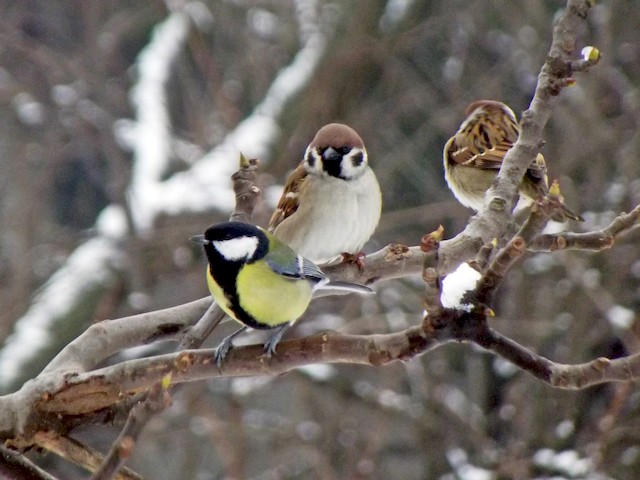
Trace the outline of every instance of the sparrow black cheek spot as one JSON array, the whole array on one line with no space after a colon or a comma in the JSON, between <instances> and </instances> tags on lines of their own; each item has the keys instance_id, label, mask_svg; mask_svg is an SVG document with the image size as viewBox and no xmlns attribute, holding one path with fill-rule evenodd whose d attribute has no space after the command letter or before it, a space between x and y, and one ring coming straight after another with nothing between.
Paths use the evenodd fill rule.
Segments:
<instances>
[{"instance_id":1,"label":"sparrow black cheek spot","mask_svg":"<svg viewBox=\"0 0 640 480\"><path fill-rule=\"evenodd\" d=\"M308 151L305 158L305 161L310 168L313 168L315 164L315 160L316 160L311 151Z\"/></svg>"},{"instance_id":2,"label":"sparrow black cheek spot","mask_svg":"<svg viewBox=\"0 0 640 480\"><path fill-rule=\"evenodd\" d=\"M357 152L351 157L351 161L354 168L359 166L363 163L364 157L362 152Z\"/></svg>"}]
</instances>

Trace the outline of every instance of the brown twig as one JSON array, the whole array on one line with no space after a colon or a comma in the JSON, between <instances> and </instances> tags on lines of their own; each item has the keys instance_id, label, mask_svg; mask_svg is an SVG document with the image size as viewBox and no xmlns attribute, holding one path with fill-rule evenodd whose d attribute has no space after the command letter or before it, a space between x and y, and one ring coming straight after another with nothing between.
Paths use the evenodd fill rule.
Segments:
<instances>
[{"instance_id":1,"label":"brown twig","mask_svg":"<svg viewBox=\"0 0 640 480\"><path fill-rule=\"evenodd\" d=\"M197 323L186 332L178 346L177 350L182 350L199 348L225 316L224 311L214 302L213 302Z\"/></svg>"},{"instance_id":2,"label":"brown twig","mask_svg":"<svg viewBox=\"0 0 640 480\"><path fill-rule=\"evenodd\" d=\"M92 472L97 470L103 462L105 457L102 454L71 438L52 431L39 431L33 438L34 444L56 454L61 457ZM123 469L115 478L118 480L142 480L141 476L129 469Z\"/></svg>"},{"instance_id":3,"label":"brown twig","mask_svg":"<svg viewBox=\"0 0 640 480\"><path fill-rule=\"evenodd\" d=\"M232 175L233 187L236 197L236 202L234 210L230 217L230 221L247 223L251 223L253 213L260 191L259 187L255 184L257 171L259 164L259 159L247 159L240 153L239 170Z\"/></svg>"},{"instance_id":4,"label":"brown twig","mask_svg":"<svg viewBox=\"0 0 640 480\"><path fill-rule=\"evenodd\" d=\"M476 298L479 303L488 306L492 306L493 296L508 270L522 255L526 250L528 244L534 236L540 232L556 209L559 204L547 198L542 198L531 206L530 212L526 220L518 231L503 248L498 251L486 269L476 289Z\"/></svg>"},{"instance_id":5,"label":"brown twig","mask_svg":"<svg viewBox=\"0 0 640 480\"><path fill-rule=\"evenodd\" d=\"M425 286L424 306L425 312L423 320L423 328L429 328L429 324L430 318L434 318L440 316L443 308L440 299L441 292L440 277L437 268L438 249L444 233L444 229L441 224L436 230L430 233L426 234L422 237L420 247L422 252L427 253L433 252L434 256L424 256L422 276Z\"/></svg>"},{"instance_id":6,"label":"brown twig","mask_svg":"<svg viewBox=\"0 0 640 480\"><path fill-rule=\"evenodd\" d=\"M404 277L413 274L420 274L423 268L424 263L428 258L435 259L435 251L424 253L419 245L410 247L393 243L374 253L367 255L364 267L360 269L353 264L343 263L323 267L323 271L332 279L346 281L368 285L381 281Z\"/></svg>"},{"instance_id":7,"label":"brown twig","mask_svg":"<svg viewBox=\"0 0 640 480\"><path fill-rule=\"evenodd\" d=\"M57 480L55 477L42 470L31 462L23 455L15 451L10 450L0 445L0 478L5 479L36 480Z\"/></svg>"},{"instance_id":8,"label":"brown twig","mask_svg":"<svg viewBox=\"0 0 640 480\"><path fill-rule=\"evenodd\" d=\"M163 385L164 380L159 380L150 390L145 400L133 407L123 429L100 466L91 477L91 480L110 480L114 478L118 478L118 472L124 463L130 456L137 440L147 422L156 414L160 412L170 405L170 398L167 391L168 383Z\"/></svg>"},{"instance_id":9,"label":"brown twig","mask_svg":"<svg viewBox=\"0 0 640 480\"><path fill-rule=\"evenodd\" d=\"M618 237L637 227L640 219L640 205L637 205L631 212L622 214L615 218L608 226L601 230L583 233L566 232L555 234L543 234L536 236L528 247L532 251L580 250L600 251L612 247Z\"/></svg>"}]
</instances>

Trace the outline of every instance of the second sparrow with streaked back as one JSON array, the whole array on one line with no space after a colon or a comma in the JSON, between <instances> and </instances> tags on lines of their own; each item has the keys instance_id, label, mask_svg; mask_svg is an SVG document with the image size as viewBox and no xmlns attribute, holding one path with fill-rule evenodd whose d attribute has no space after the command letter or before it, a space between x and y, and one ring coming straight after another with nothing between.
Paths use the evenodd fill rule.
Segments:
<instances>
[{"instance_id":1,"label":"second sparrow with streaked back","mask_svg":"<svg viewBox=\"0 0 640 480\"><path fill-rule=\"evenodd\" d=\"M456 134L449 139L444 148L443 155L445 178L449 187L460 203L477 211L481 209L485 194L496 177L508 150L512 148L518 138L520 131L514 112L504 103L491 100L480 100L470 104L465 111L466 117ZM539 153L536 158L529 166L522 180L519 190L520 196L529 202L547 195L549 191L546 163L543 155ZM555 221L565 221L569 219L583 221L582 217L572 211L563 203L561 207L552 217Z\"/></svg>"}]
</instances>

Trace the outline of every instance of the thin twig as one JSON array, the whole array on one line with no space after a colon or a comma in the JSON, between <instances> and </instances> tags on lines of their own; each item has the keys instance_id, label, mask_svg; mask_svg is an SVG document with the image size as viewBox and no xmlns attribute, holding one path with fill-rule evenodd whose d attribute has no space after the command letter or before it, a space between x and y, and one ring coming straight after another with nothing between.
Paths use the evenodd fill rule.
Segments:
<instances>
[{"instance_id":1,"label":"thin twig","mask_svg":"<svg viewBox=\"0 0 640 480\"><path fill-rule=\"evenodd\" d=\"M4 479L37 480L58 480L54 477L35 465L24 456L19 453L0 446L0 478Z\"/></svg>"},{"instance_id":2,"label":"thin twig","mask_svg":"<svg viewBox=\"0 0 640 480\"><path fill-rule=\"evenodd\" d=\"M486 269L476 289L476 298L479 303L488 306L492 306L494 293L500 284L509 268L521 257L532 238L542 230L549 219L556 209L553 201L547 198L543 198L532 205L528 216L526 220L518 231L503 248L498 251Z\"/></svg>"},{"instance_id":3,"label":"thin twig","mask_svg":"<svg viewBox=\"0 0 640 480\"><path fill-rule=\"evenodd\" d=\"M612 247L618 237L638 227L640 216L640 205L637 205L631 212L622 214L615 218L608 226L601 230L583 233L566 232L555 234L543 234L536 236L528 247L532 251L580 250L600 251Z\"/></svg>"},{"instance_id":4,"label":"thin twig","mask_svg":"<svg viewBox=\"0 0 640 480\"><path fill-rule=\"evenodd\" d=\"M182 350L199 348L225 316L224 311L214 302L213 302L197 323L186 332L178 346L177 350Z\"/></svg>"},{"instance_id":5,"label":"thin twig","mask_svg":"<svg viewBox=\"0 0 640 480\"><path fill-rule=\"evenodd\" d=\"M236 197L235 207L230 217L230 221L234 221L246 223L251 223L253 212L257 201L260 195L260 190L256 183L256 178L259 161L258 159L246 159L241 153L239 164L239 170L232 175L233 187Z\"/></svg>"},{"instance_id":6,"label":"thin twig","mask_svg":"<svg viewBox=\"0 0 640 480\"><path fill-rule=\"evenodd\" d=\"M123 429L106 456L102 464L92 476L90 480L110 480L117 477L118 472L124 463L131 455L136 442L146 423L155 415L166 408L170 403L170 398L167 391L168 384L164 387L162 379L151 388L146 399L137 405L133 407Z\"/></svg>"},{"instance_id":7,"label":"thin twig","mask_svg":"<svg viewBox=\"0 0 640 480\"><path fill-rule=\"evenodd\" d=\"M104 456L95 450L70 437L58 434L52 431L42 431L36 433L33 440L36 445L57 455L72 463L80 466L91 472L95 472L104 461ZM142 480L142 477L135 472L127 468L122 470L115 478L118 480Z\"/></svg>"}]
</instances>

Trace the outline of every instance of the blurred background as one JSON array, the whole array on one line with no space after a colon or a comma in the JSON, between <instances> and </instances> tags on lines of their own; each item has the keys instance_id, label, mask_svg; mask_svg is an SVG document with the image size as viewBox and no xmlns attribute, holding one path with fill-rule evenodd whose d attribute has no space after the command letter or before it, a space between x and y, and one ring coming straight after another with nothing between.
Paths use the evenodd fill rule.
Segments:
<instances>
[{"instance_id":1,"label":"blurred background","mask_svg":"<svg viewBox=\"0 0 640 480\"><path fill-rule=\"evenodd\" d=\"M441 148L462 122L465 105L481 97L505 101L518 113L527 108L550 43L553 20L566 5L562 1L326 0L110 0L0 0L0 329L0 392L12 392L39 372L61 348L93 322L181 304L207 295L202 254L187 238L228 217L234 202L229 176L236 168L239 152L262 159L259 181L264 193L254 219L265 226L288 173L295 167L318 128L331 121L347 122L362 135L383 191L383 218L366 251L374 251L391 242L416 245L423 234L443 225L448 239L462 230L472 212L458 205L443 181ZM449 344L411 362L379 368L345 365L318 365L273 378L242 378L193 383L175 394L173 406L149 423L128 465L147 478L160 479L505 479L545 478L636 479L640 470L640 390L632 384L603 385L577 392L552 389L498 358L470 345ZM632 1L598 2L578 36L578 48L595 44L602 52L602 62L562 93L544 137L550 177L559 179L567 204L586 218L574 231L597 230L640 202L640 11ZM616 357L639 351L640 232L634 231L605 253L573 252L527 255L510 273L500 289L493 327L556 362L579 363L601 356ZM421 321L423 287L419 277L380 283L375 298L323 299L315 302L291 335L300 336L324 330L360 333L394 332ZM87 474L49 454L31 454L31 458L62 479L87 479ZM105 453L118 431L116 427L86 427L72 434ZM176 346L164 344L126 351L111 361L170 351ZM233 325L218 327L206 345L214 347Z\"/></svg>"}]
</instances>

